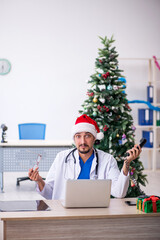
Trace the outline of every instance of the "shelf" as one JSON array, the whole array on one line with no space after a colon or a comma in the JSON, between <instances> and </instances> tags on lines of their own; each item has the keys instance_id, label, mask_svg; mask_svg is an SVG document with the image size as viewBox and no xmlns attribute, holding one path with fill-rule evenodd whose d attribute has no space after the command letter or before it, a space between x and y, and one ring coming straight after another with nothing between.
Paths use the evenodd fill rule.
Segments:
<instances>
[{"instance_id":1,"label":"shelf","mask_svg":"<svg viewBox=\"0 0 160 240\"><path fill-rule=\"evenodd\" d=\"M157 118L160 116L156 113L159 113L159 111L153 111L153 125L139 125L138 122L138 117L134 119L134 125L136 129L135 134L138 139L140 134L142 134L142 131L152 131L154 135L151 135L151 139L147 141L153 141L155 147L151 148L144 147L142 151L143 152L148 156L144 157L148 159L148 169L154 171L155 171L159 168L160 164L159 154L160 150L160 126L157 126ZM159 107L160 109L160 100L159 96L160 92L160 73L157 69L154 58L120 58L118 59L124 61L124 65L126 60L127 61L135 61L133 65L138 66L139 62L137 61L146 61L144 64L146 70L148 70L148 78L146 81L146 89L147 91L147 86L151 85L153 86L153 90L154 91L150 92L152 97L153 97L153 101L151 104L152 106ZM138 110L138 108L142 108L147 109L149 108L148 104L146 104L148 98L144 99L141 100L146 102L142 102L128 103L132 107L131 103L132 104L136 105L134 110ZM140 77L142 76L137 76L137 82L139 82L138 79L142 78ZM159 62L160 58L157 58Z\"/></svg>"},{"instance_id":2,"label":"shelf","mask_svg":"<svg viewBox=\"0 0 160 240\"><path fill-rule=\"evenodd\" d=\"M143 131L151 131L153 132L152 139L148 140L149 141L153 142L154 147L152 148L144 147L142 151L143 152L148 156L144 156L148 158L148 169L151 170L156 171L159 166L159 162L160 142L160 126L157 126L158 111L153 111L153 125L139 125L138 122L138 116L137 118L136 125L134 125L136 128L137 132L137 136ZM160 79L160 75L158 75L157 74L155 62L152 58L148 59L142 58L140 59L131 59L134 60L147 60L148 62L148 81L147 86L150 85L154 86L153 87L152 98L153 96L153 102L150 104L152 105L160 108L160 104L159 93L160 89L159 87ZM144 103L138 103L137 102L136 109L137 109L142 107L143 105L145 109L150 107ZM129 105L131 104L133 103L129 103ZM160 60L160 59L156 59L159 60ZM159 70L158 73L159 74Z\"/></svg>"}]
</instances>

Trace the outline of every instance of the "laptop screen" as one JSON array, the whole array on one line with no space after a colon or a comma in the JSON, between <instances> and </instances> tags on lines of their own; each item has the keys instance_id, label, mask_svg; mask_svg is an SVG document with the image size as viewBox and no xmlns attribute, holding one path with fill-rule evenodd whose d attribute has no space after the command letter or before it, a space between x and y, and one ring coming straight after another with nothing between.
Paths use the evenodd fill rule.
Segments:
<instances>
[{"instance_id":1,"label":"laptop screen","mask_svg":"<svg viewBox=\"0 0 160 240\"><path fill-rule=\"evenodd\" d=\"M9 212L26 211L46 211L50 210L49 206L42 200L34 200L30 201L0 201L0 211L3 212Z\"/></svg>"}]
</instances>

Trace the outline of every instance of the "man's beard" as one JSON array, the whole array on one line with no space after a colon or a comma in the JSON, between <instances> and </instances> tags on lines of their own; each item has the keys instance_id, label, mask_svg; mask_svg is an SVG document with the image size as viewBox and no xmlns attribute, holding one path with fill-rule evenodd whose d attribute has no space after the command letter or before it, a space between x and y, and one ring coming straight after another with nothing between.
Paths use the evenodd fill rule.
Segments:
<instances>
[{"instance_id":1,"label":"man's beard","mask_svg":"<svg viewBox=\"0 0 160 240\"><path fill-rule=\"evenodd\" d=\"M80 145L78 149L78 151L82 154L86 154L90 152L92 148L89 148L89 147L87 144L83 144L83 145ZM86 146L87 148L88 146L88 150L80 150L80 148L82 146Z\"/></svg>"}]
</instances>

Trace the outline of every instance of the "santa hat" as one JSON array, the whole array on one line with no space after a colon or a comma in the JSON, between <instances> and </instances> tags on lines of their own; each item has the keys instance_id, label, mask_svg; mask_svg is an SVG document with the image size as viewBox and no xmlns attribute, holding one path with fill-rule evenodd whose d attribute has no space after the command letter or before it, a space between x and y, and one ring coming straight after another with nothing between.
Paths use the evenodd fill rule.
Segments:
<instances>
[{"instance_id":1,"label":"santa hat","mask_svg":"<svg viewBox=\"0 0 160 240\"><path fill-rule=\"evenodd\" d=\"M95 138L99 140L103 139L104 135L102 132L100 132L99 128L96 122L97 121L95 121L85 114L84 114L77 118L77 119L74 126L72 128L72 136L75 137L73 136L77 133L84 132L88 132L92 134Z\"/></svg>"}]
</instances>

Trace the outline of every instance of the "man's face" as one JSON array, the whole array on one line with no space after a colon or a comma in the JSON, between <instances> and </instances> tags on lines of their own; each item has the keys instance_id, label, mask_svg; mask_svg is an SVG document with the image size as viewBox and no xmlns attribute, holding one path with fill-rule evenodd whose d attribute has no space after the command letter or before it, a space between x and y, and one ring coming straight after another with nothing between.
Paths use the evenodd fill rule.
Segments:
<instances>
[{"instance_id":1,"label":"man's face","mask_svg":"<svg viewBox=\"0 0 160 240\"><path fill-rule=\"evenodd\" d=\"M87 132L82 132L80 133L76 133L74 137L75 144L78 150L81 154L84 154L88 153L92 150L95 140L95 138L91 133Z\"/></svg>"}]
</instances>

